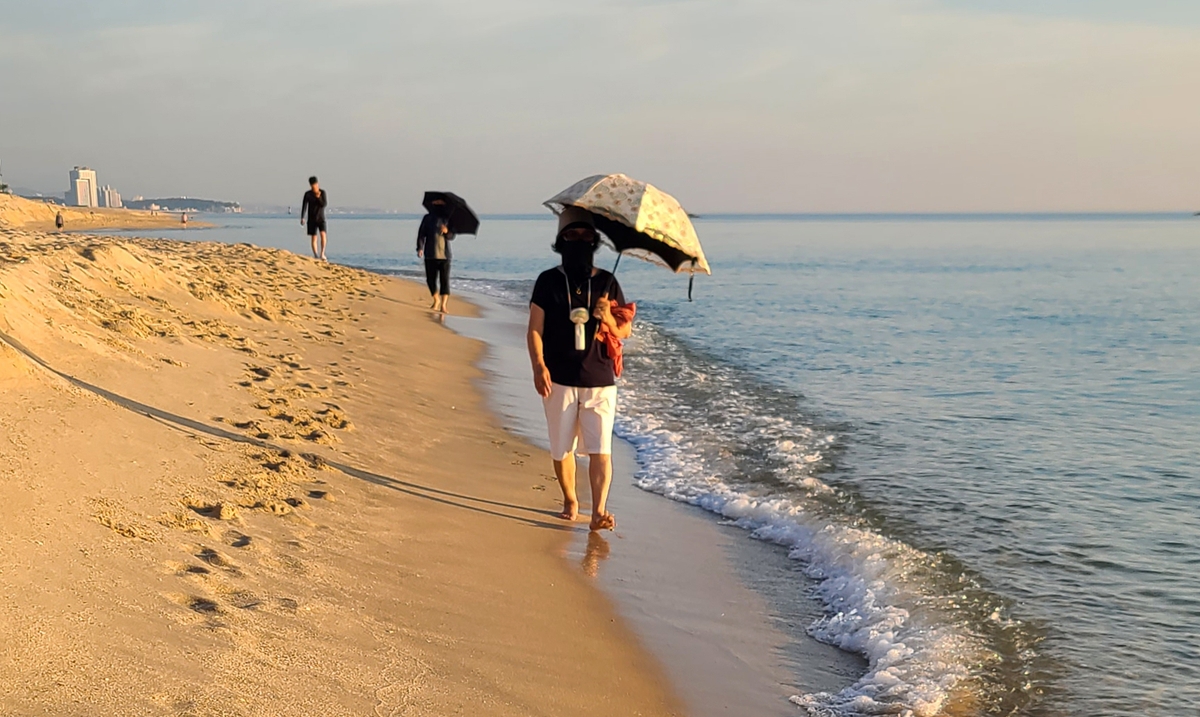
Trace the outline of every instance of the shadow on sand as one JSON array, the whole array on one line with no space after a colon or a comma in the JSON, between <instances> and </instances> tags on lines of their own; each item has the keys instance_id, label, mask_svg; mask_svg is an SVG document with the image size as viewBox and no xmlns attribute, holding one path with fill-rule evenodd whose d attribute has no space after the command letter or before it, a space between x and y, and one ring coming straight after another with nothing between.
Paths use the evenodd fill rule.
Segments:
<instances>
[{"instance_id":1,"label":"shadow on sand","mask_svg":"<svg viewBox=\"0 0 1200 717\"><path fill-rule=\"evenodd\" d=\"M544 515L548 512L530 507L486 499L423 485L386 476L314 454L306 454L260 439L237 433L148 405L94 385L56 369L13 337L0 330L0 339L37 365L73 385L103 398L120 407L194 436L199 434L283 453L297 453L305 457L319 458L323 463L350 476L415 497L449 506L518 522L534 527L563 531L572 530L569 526L528 517L512 512Z\"/></svg>"}]
</instances>

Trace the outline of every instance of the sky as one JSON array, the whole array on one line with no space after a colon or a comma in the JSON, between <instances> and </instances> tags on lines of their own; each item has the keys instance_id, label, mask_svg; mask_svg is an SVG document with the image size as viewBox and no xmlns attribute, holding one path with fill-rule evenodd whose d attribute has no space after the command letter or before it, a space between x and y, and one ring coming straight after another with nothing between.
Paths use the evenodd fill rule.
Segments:
<instances>
[{"instance_id":1,"label":"sky","mask_svg":"<svg viewBox=\"0 0 1200 717\"><path fill-rule=\"evenodd\" d=\"M72 165L87 165L126 196L188 196L276 205L298 204L310 174L318 174L333 204L416 212L424 189L453 189L484 213L539 213L542 201L584 176L621 171L672 193L692 212L1166 211L1200 209L1200 3L1193 0L518 0L171 0L0 0L0 159L6 183L61 194Z\"/></svg>"}]
</instances>

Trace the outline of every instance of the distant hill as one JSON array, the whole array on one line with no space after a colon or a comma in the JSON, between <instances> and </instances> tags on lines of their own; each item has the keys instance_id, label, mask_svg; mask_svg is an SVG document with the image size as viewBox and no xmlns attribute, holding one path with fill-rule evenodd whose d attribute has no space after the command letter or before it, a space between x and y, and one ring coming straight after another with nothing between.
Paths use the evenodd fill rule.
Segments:
<instances>
[{"instance_id":1,"label":"distant hill","mask_svg":"<svg viewBox=\"0 0 1200 717\"><path fill-rule=\"evenodd\" d=\"M213 213L240 213L242 209L239 203L193 198L178 197L174 198L151 198L136 200L122 200L126 208L146 210L155 210L172 212Z\"/></svg>"}]
</instances>

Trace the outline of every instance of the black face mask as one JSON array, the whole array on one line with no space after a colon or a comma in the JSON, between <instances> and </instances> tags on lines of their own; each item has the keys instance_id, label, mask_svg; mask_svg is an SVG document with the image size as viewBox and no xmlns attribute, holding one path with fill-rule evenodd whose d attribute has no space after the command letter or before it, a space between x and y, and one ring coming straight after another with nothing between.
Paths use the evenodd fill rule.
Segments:
<instances>
[{"instance_id":1,"label":"black face mask","mask_svg":"<svg viewBox=\"0 0 1200 717\"><path fill-rule=\"evenodd\" d=\"M578 241L562 242L561 250L563 267L567 274L572 280L581 281L591 276L595 249L592 242Z\"/></svg>"}]
</instances>

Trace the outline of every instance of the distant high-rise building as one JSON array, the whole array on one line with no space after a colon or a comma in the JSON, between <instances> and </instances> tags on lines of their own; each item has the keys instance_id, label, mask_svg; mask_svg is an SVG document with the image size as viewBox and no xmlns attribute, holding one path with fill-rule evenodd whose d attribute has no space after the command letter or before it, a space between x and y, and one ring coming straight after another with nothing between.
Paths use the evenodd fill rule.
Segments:
<instances>
[{"instance_id":1,"label":"distant high-rise building","mask_svg":"<svg viewBox=\"0 0 1200 717\"><path fill-rule=\"evenodd\" d=\"M91 207L99 207L98 186L96 172L87 167L76 166L69 172L70 184L65 197L65 203L70 206Z\"/></svg>"},{"instance_id":2,"label":"distant high-rise building","mask_svg":"<svg viewBox=\"0 0 1200 717\"><path fill-rule=\"evenodd\" d=\"M99 190L99 207L116 208L120 208L123 206L121 196L118 191L107 185Z\"/></svg>"}]
</instances>

